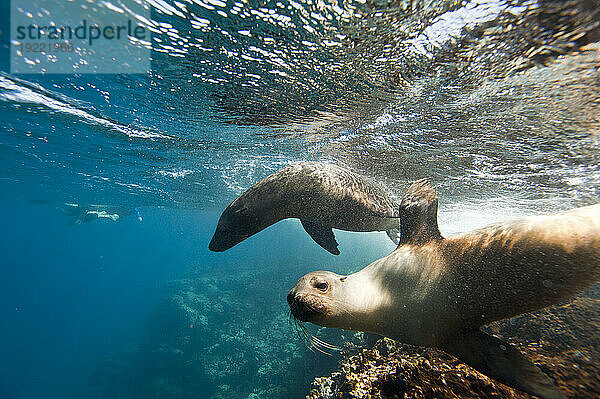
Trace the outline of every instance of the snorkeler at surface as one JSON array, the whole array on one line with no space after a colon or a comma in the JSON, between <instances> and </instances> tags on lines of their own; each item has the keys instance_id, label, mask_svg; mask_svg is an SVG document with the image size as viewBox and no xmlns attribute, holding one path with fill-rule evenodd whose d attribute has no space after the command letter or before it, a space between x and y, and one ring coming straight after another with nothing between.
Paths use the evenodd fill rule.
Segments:
<instances>
[{"instance_id":1,"label":"snorkeler at surface","mask_svg":"<svg viewBox=\"0 0 600 399\"><path fill-rule=\"evenodd\" d=\"M119 221L124 217L134 214L139 221L143 221L140 211L136 207L132 208L117 206L103 205L87 204L65 203L56 203L52 201L38 200L30 200L29 203L34 204L47 204L52 205L58 210L65 215L72 217L68 224L70 226L75 227L80 225L85 222L89 222L98 219L107 219L115 222Z\"/></svg>"}]
</instances>

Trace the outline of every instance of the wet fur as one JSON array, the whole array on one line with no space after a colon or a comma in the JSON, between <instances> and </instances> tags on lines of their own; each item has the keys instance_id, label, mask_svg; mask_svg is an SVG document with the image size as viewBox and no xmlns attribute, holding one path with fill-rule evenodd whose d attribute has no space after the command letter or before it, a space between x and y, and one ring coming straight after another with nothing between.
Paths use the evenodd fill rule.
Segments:
<instances>
[{"instance_id":1,"label":"wet fur","mask_svg":"<svg viewBox=\"0 0 600 399\"><path fill-rule=\"evenodd\" d=\"M482 229L444 239L438 234L426 234L418 224L404 236L405 241L391 254L348 276L341 276L328 272L314 272L302 277L289 294L293 297L300 293L318 298L326 312L315 312L306 320L324 326L371 332L412 344L442 348L498 379L525 391L547 398L561 398L561 394L543 373L514 348L498 344L498 340L479 331L479 326L553 305L579 292L600 280L600 204L549 216L536 216L498 224ZM425 213L437 210L437 198L429 204L420 204ZM313 288L319 282L328 282L328 292L320 293Z\"/></svg>"},{"instance_id":2,"label":"wet fur","mask_svg":"<svg viewBox=\"0 0 600 399\"><path fill-rule=\"evenodd\" d=\"M319 223L326 227L350 231L383 231L398 227L398 206L379 184L349 170L331 164L319 162L300 162L285 167L257 183L232 202L225 210L221 216L208 249L215 251L224 251L279 221L288 218L296 218L306 221Z\"/></svg>"}]
</instances>

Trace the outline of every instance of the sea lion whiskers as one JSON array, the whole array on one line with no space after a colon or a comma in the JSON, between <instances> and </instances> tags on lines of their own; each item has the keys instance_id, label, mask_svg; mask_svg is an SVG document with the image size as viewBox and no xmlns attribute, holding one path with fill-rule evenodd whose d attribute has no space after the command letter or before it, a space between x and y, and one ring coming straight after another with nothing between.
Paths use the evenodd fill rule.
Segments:
<instances>
[{"instance_id":1,"label":"sea lion whiskers","mask_svg":"<svg viewBox=\"0 0 600 399\"><path fill-rule=\"evenodd\" d=\"M301 321L296 318L290 310L289 314L288 321L290 325L299 338L307 347L309 349L314 352L313 345L310 340L306 333L302 328ZM326 354L330 355L327 352Z\"/></svg>"},{"instance_id":2,"label":"sea lion whiskers","mask_svg":"<svg viewBox=\"0 0 600 399\"><path fill-rule=\"evenodd\" d=\"M331 356L333 355L326 350L336 351L337 352L341 351L340 347L330 344L316 337L308 331L303 322L295 317L291 311L289 313L289 322L292 326L299 337L306 346L312 351L316 350L322 353Z\"/></svg>"},{"instance_id":3,"label":"sea lion whiskers","mask_svg":"<svg viewBox=\"0 0 600 399\"><path fill-rule=\"evenodd\" d=\"M300 322L300 326L304 331L307 334L311 337L311 341L321 346L334 351L341 351L341 348L337 346L328 343L324 341L323 341L309 332L303 322Z\"/></svg>"},{"instance_id":4,"label":"sea lion whiskers","mask_svg":"<svg viewBox=\"0 0 600 399\"><path fill-rule=\"evenodd\" d=\"M306 339L311 344L307 346L312 350L313 348L329 356L333 355L326 350L337 351L338 353L342 349L338 347L325 342L316 337L311 333L308 330L302 321L296 319L296 325L299 330L298 330Z\"/></svg>"},{"instance_id":5,"label":"sea lion whiskers","mask_svg":"<svg viewBox=\"0 0 600 399\"><path fill-rule=\"evenodd\" d=\"M322 353L328 355L332 355L327 352L322 350L315 345L314 345L305 329L303 329L302 322L297 319L294 319L294 324L293 328L300 339L306 346L310 351L314 352L315 349Z\"/></svg>"}]
</instances>

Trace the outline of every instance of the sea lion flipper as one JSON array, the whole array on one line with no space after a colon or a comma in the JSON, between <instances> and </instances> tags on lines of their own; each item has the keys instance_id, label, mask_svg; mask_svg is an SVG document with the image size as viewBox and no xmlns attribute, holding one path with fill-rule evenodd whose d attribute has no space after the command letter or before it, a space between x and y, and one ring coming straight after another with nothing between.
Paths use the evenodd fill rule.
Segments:
<instances>
[{"instance_id":1,"label":"sea lion flipper","mask_svg":"<svg viewBox=\"0 0 600 399\"><path fill-rule=\"evenodd\" d=\"M386 232L388 236L394 243L394 244L398 245L400 240L400 229L398 228L393 228L386 231Z\"/></svg>"},{"instance_id":2,"label":"sea lion flipper","mask_svg":"<svg viewBox=\"0 0 600 399\"><path fill-rule=\"evenodd\" d=\"M409 244L422 244L429 241L442 238L438 228L437 219L438 197L436 192L426 179L421 179L412 184L403 198L400 205L400 245Z\"/></svg>"},{"instance_id":3,"label":"sea lion flipper","mask_svg":"<svg viewBox=\"0 0 600 399\"><path fill-rule=\"evenodd\" d=\"M533 395L546 399L566 399L565 395L557 389L552 380L513 346L481 331L477 330L466 334L444 347L445 351L455 356L479 371L507 385Z\"/></svg>"},{"instance_id":4,"label":"sea lion flipper","mask_svg":"<svg viewBox=\"0 0 600 399\"><path fill-rule=\"evenodd\" d=\"M335 255L339 255L340 253L336 239L331 227L320 223L302 220L301 221L302 225L306 231L316 243L329 252Z\"/></svg>"}]
</instances>

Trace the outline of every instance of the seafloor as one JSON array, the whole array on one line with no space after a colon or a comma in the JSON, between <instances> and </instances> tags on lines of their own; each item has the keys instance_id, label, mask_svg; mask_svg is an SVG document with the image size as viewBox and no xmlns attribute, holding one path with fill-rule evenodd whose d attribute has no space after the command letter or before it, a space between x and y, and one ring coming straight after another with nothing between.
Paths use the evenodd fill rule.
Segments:
<instances>
[{"instance_id":1,"label":"seafloor","mask_svg":"<svg viewBox=\"0 0 600 399\"><path fill-rule=\"evenodd\" d=\"M303 398L308 390L315 375L324 375L335 369L338 358L311 351L295 333L288 320L288 309L284 293L289 289L279 277L268 271L230 274L212 271L193 271L185 278L168 282L162 288L162 298L147 323L143 343L129 353L114 353L100 364L89 380L95 386L96 398L155 398L174 399L209 398L213 399L250 398L270 399L281 398ZM344 341L360 344L362 333L344 332ZM319 336L324 339L339 338L339 331L321 328Z\"/></svg>"}]
</instances>

